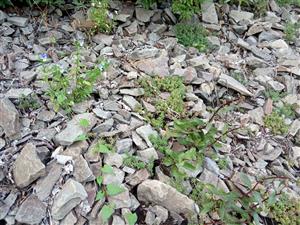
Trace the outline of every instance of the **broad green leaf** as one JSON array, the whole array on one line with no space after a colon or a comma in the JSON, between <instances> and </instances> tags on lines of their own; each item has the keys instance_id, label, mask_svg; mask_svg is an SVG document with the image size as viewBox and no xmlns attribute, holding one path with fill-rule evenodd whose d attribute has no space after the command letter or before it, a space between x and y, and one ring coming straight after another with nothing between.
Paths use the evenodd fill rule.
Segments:
<instances>
[{"instance_id":1,"label":"broad green leaf","mask_svg":"<svg viewBox=\"0 0 300 225\"><path fill-rule=\"evenodd\" d=\"M122 187L116 184L109 184L106 186L107 194L110 196L114 196L119 194L125 191L126 190Z\"/></svg>"},{"instance_id":2,"label":"broad green leaf","mask_svg":"<svg viewBox=\"0 0 300 225\"><path fill-rule=\"evenodd\" d=\"M129 212L130 213L125 214L126 222L127 220L128 225L135 225L135 222L136 224L138 218L136 214L137 213L133 213Z\"/></svg>"},{"instance_id":3,"label":"broad green leaf","mask_svg":"<svg viewBox=\"0 0 300 225\"><path fill-rule=\"evenodd\" d=\"M112 166L106 164L101 168L101 172L105 174L113 174L114 173L113 170Z\"/></svg>"},{"instance_id":4,"label":"broad green leaf","mask_svg":"<svg viewBox=\"0 0 300 225\"><path fill-rule=\"evenodd\" d=\"M79 123L81 127L87 128L89 125L89 121L86 119L80 119Z\"/></svg>"},{"instance_id":5,"label":"broad green leaf","mask_svg":"<svg viewBox=\"0 0 300 225\"><path fill-rule=\"evenodd\" d=\"M213 201L209 201L211 202L208 202L202 205L202 207L201 214L204 215L205 215L209 212L211 212L214 207L214 203L215 204Z\"/></svg>"},{"instance_id":6,"label":"broad green leaf","mask_svg":"<svg viewBox=\"0 0 300 225\"><path fill-rule=\"evenodd\" d=\"M103 199L105 195L104 192L100 191L98 191L96 195L96 201L102 200Z\"/></svg>"},{"instance_id":7,"label":"broad green leaf","mask_svg":"<svg viewBox=\"0 0 300 225\"><path fill-rule=\"evenodd\" d=\"M101 210L100 212L101 218L102 218L104 222L108 221L108 220L112 215L114 212L114 208L110 205L104 205Z\"/></svg>"},{"instance_id":8,"label":"broad green leaf","mask_svg":"<svg viewBox=\"0 0 300 225\"><path fill-rule=\"evenodd\" d=\"M96 145L95 149L97 152L104 153L110 153L111 151L107 145L105 144L100 144L100 143Z\"/></svg>"},{"instance_id":9,"label":"broad green leaf","mask_svg":"<svg viewBox=\"0 0 300 225\"><path fill-rule=\"evenodd\" d=\"M254 223L256 225L260 225L259 218L259 216L255 211L253 215Z\"/></svg>"},{"instance_id":10,"label":"broad green leaf","mask_svg":"<svg viewBox=\"0 0 300 225\"><path fill-rule=\"evenodd\" d=\"M100 186L101 186L103 181L103 177L102 176L98 176L96 179L97 184Z\"/></svg>"},{"instance_id":11,"label":"broad green leaf","mask_svg":"<svg viewBox=\"0 0 300 225\"><path fill-rule=\"evenodd\" d=\"M271 193L269 197L267 202L269 206L274 205L276 202L276 192L275 191Z\"/></svg>"},{"instance_id":12,"label":"broad green leaf","mask_svg":"<svg viewBox=\"0 0 300 225\"><path fill-rule=\"evenodd\" d=\"M183 165L183 167L191 171L194 171L195 170L195 166L188 162L184 162Z\"/></svg>"},{"instance_id":13,"label":"broad green leaf","mask_svg":"<svg viewBox=\"0 0 300 225\"><path fill-rule=\"evenodd\" d=\"M83 141L88 139L88 137L84 134L80 135L76 138L76 141Z\"/></svg>"},{"instance_id":14,"label":"broad green leaf","mask_svg":"<svg viewBox=\"0 0 300 225\"><path fill-rule=\"evenodd\" d=\"M252 185L252 183L247 174L246 174L242 172L240 174L240 178L242 182L243 185L250 189L251 189Z\"/></svg>"}]
</instances>

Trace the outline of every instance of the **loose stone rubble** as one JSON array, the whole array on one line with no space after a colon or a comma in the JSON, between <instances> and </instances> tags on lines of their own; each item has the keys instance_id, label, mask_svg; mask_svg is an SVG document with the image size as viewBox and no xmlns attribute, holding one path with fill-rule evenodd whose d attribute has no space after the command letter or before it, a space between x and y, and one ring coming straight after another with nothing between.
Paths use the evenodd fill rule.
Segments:
<instances>
[{"instance_id":1,"label":"loose stone rubble","mask_svg":"<svg viewBox=\"0 0 300 225\"><path fill-rule=\"evenodd\" d=\"M138 216L143 215L144 221L139 220L138 224L187 224L185 220L189 216L198 214L200 209L194 201L171 186L169 182L170 178L161 167L162 154L151 144L150 136L163 134L164 130L155 128L138 112L142 105L152 114L157 110L144 96L146 91L136 82L141 77L158 75L164 77L178 75L183 77L187 91L184 99L189 115L195 115L208 120L213 114L210 108L216 108L223 99L231 100L243 97L243 101L223 116L216 117L213 122L221 130L228 121L235 127L248 128L229 133L216 155L227 158L228 166L224 169L219 167L213 159L206 157L203 164L189 175L206 183L213 184L228 193L233 188L225 182L225 177L232 176L237 182L241 171L247 173L252 181L261 176L284 176L289 178L287 192L297 199L300 195L300 188L295 184L299 179L300 157L300 36L292 42L285 41L283 32L286 21L300 21L299 11L291 7L279 8L274 1L265 16L258 18L251 12L240 10L233 6L223 8L212 2L201 5L205 10L196 20L210 31L209 41L216 47L208 53L200 53L195 48L182 46L174 36L172 28L177 19L170 8L147 10L133 4L123 5L117 0L113 8L117 12L115 32L111 35L97 34L90 37L83 31L72 27L71 20L85 16L82 12L62 7L50 11L48 16L56 25L43 23L41 11L26 8L19 16L15 13L0 11L0 175L1 187L0 222L4 221L8 224L39 224L44 225L105 224L99 215L105 201L96 201L97 186L96 180L99 175L103 175L103 184L119 184L124 192L107 198L116 207L111 222L115 225L127 224L125 216L130 210L138 212ZM47 64L57 64L63 69L72 68L73 40L80 40L85 48L81 53L85 64L91 67L97 64L97 59L104 57L110 61L110 67L95 87L91 99L74 106L71 118L62 110L55 112L45 92L47 87L43 80L39 54L47 54ZM295 118L286 118L284 122L288 127L287 135L274 135L265 125L264 117L273 113L277 107L292 103L295 114ZM124 163L127 154L136 156L148 165L154 159L153 171L132 168ZM31 96L36 95L40 106L33 110L22 110L18 104L24 96ZM94 151L99 139L110 138L115 152L104 154ZM263 93L270 91L281 91L286 94L275 101ZM100 168L105 164L111 166L113 174L101 174ZM86 127L79 124L81 120L89 121ZM190 192L191 184L186 184L186 192ZM81 136L87 136L88 140L78 141ZM227 14L221 13L227 8Z\"/></svg>"}]
</instances>

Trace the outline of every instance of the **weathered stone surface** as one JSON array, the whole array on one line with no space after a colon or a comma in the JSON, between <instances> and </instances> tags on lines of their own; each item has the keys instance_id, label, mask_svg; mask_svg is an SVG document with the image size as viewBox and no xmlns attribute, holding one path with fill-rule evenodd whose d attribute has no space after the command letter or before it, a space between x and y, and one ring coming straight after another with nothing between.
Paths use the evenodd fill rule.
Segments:
<instances>
[{"instance_id":1,"label":"weathered stone surface","mask_svg":"<svg viewBox=\"0 0 300 225\"><path fill-rule=\"evenodd\" d=\"M67 214L83 200L87 198L87 196L88 196L86 191L82 185L76 181L72 179L69 179L63 186L60 192L55 196L54 201L52 207L52 214L54 219L59 220L63 219Z\"/></svg>"},{"instance_id":2,"label":"weathered stone surface","mask_svg":"<svg viewBox=\"0 0 300 225\"><path fill-rule=\"evenodd\" d=\"M80 154L80 156L75 158L74 163L74 176L77 181L83 183L81 182L86 182L93 181L95 178L86 160Z\"/></svg>"},{"instance_id":3,"label":"weathered stone surface","mask_svg":"<svg viewBox=\"0 0 300 225\"><path fill-rule=\"evenodd\" d=\"M225 191L225 192L229 192L229 190L224 181L219 178L217 174L214 173L207 169L204 169L202 173L199 178L203 183L206 183L211 184Z\"/></svg>"},{"instance_id":4,"label":"weathered stone surface","mask_svg":"<svg viewBox=\"0 0 300 225\"><path fill-rule=\"evenodd\" d=\"M2 202L0 206L0 220L4 219L8 213L10 209L15 202L18 196L18 193L14 192L11 192Z\"/></svg>"},{"instance_id":5,"label":"weathered stone surface","mask_svg":"<svg viewBox=\"0 0 300 225\"><path fill-rule=\"evenodd\" d=\"M128 188L127 188L123 185L121 185L119 186L125 190L121 193L117 195L113 196L109 196L108 199L109 202L115 204L115 209L126 208L130 208L132 202L130 197Z\"/></svg>"},{"instance_id":6,"label":"weathered stone surface","mask_svg":"<svg viewBox=\"0 0 300 225\"><path fill-rule=\"evenodd\" d=\"M46 210L47 208L45 204L39 200L36 196L32 195L31 195L23 202L18 211L16 215L16 219L19 223L30 224L39 224L46 216Z\"/></svg>"},{"instance_id":7,"label":"weathered stone surface","mask_svg":"<svg viewBox=\"0 0 300 225\"><path fill-rule=\"evenodd\" d=\"M76 141L80 136L85 135L93 128L96 123L96 117L92 114L94 113L85 113L83 114L75 115L72 120L67 123L67 127L55 136L55 142L63 146L70 145ZM80 120L87 120L89 124L88 124L87 128L80 125Z\"/></svg>"},{"instance_id":8,"label":"weathered stone surface","mask_svg":"<svg viewBox=\"0 0 300 225\"><path fill-rule=\"evenodd\" d=\"M5 98L1 99L0 100L0 125L3 129L7 137L12 137L17 134L20 130L19 114L14 105L9 99Z\"/></svg>"},{"instance_id":9,"label":"weathered stone surface","mask_svg":"<svg viewBox=\"0 0 300 225\"><path fill-rule=\"evenodd\" d=\"M154 13L155 12L151 10L147 10L143 8L137 7L135 11L136 15L136 18L142 22L150 22L150 20Z\"/></svg>"},{"instance_id":10,"label":"weathered stone surface","mask_svg":"<svg viewBox=\"0 0 300 225\"><path fill-rule=\"evenodd\" d=\"M202 20L205 22L214 24L218 24L218 16L216 11L215 6L213 2L207 1L201 5L202 11Z\"/></svg>"},{"instance_id":11,"label":"weathered stone surface","mask_svg":"<svg viewBox=\"0 0 300 225\"><path fill-rule=\"evenodd\" d=\"M30 95L33 91L32 89L28 88L14 88L10 89L6 94L5 92L5 97L12 99L18 99L22 97L22 96L26 96L25 97Z\"/></svg>"},{"instance_id":12,"label":"weathered stone surface","mask_svg":"<svg viewBox=\"0 0 300 225\"><path fill-rule=\"evenodd\" d=\"M169 210L180 214L189 215L196 215L199 211L198 207L193 200L190 199L186 196L182 194L172 187L168 185L157 180L144 180L138 187L137 192L138 200L147 203L156 204L164 207Z\"/></svg>"},{"instance_id":13,"label":"weathered stone surface","mask_svg":"<svg viewBox=\"0 0 300 225\"><path fill-rule=\"evenodd\" d=\"M55 164L48 166L47 170L48 169L49 170L47 176L46 176L42 179L39 180L34 188L37 196L41 201L45 200L51 193L52 190L55 184L58 180L60 177L62 170L62 165L56 164L55 162Z\"/></svg>"},{"instance_id":14,"label":"weathered stone surface","mask_svg":"<svg viewBox=\"0 0 300 225\"><path fill-rule=\"evenodd\" d=\"M156 136L159 134L150 126L152 125L145 125L141 127L140 126L137 130L136 128L136 131L145 141L149 147L152 147L152 144L150 140L149 139L150 136L152 135Z\"/></svg>"},{"instance_id":15,"label":"weathered stone surface","mask_svg":"<svg viewBox=\"0 0 300 225\"><path fill-rule=\"evenodd\" d=\"M28 186L30 184L38 178L44 175L45 173L45 165L42 163L37 154L35 145L31 144L33 143L29 143L25 145L20 154L17 158L14 164L13 170L14 180L17 186L21 188Z\"/></svg>"},{"instance_id":16,"label":"weathered stone surface","mask_svg":"<svg viewBox=\"0 0 300 225\"><path fill-rule=\"evenodd\" d=\"M243 20L252 20L254 16L254 14L253 13L239 10L231 10L229 15L230 17L230 18L234 19L234 21L238 23L239 22Z\"/></svg>"},{"instance_id":17,"label":"weathered stone surface","mask_svg":"<svg viewBox=\"0 0 300 225\"><path fill-rule=\"evenodd\" d=\"M224 86L232 89L244 95L248 96L252 96L253 94L249 91L248 91L246 87L238 81L231 77L227 75L223 74L221 74L219 78L218 83Z\"/></svg>"},{"instance_id":18,"label":"weathered stone surface","mask_svg":"<svg viewBox=\"0 0 300 225\"><path fill-rule=\"evenodd\" d=\"M9 17L7 18L7 22L8 22L14 25L21 27L25 27L28 23L29 19L24 17L19 17L15 16L13 17Z\"/></svg>"}]
</instances>

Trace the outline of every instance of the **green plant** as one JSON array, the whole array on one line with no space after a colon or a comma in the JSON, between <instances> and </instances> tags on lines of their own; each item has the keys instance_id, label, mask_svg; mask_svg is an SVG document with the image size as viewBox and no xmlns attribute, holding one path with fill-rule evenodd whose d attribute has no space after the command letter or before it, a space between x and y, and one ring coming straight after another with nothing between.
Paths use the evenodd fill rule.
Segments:
<instances>
[{"instance_id":1,"label":"green plant","mask_svg":"<svg viewBox=\"0 0 300 225\"><path fill-rule=\"evenodd\" d=\"M150 9L150 7L156 3L156 0L138 0L138 2L137 0L138 4L142 5L145 9Z\"/></svg>"},{"instance_id":2,"label":"green plant","mask_svg":"<svg viewBox=\"0 0 300 225\"><path fill-rule=\"evenodd\" d=\"M264 118L264 122L265 126L271 130L273 134L286 134L288 130L288 125L285 124L284 119L278 112L273 112L270 114L265 116Z\"/></svg>"},{"instance_id":3,"label":"green plant","mask_svg":"<svg viewBox=\"0 0 300 225\"><path fill-rule=\"evenodd\" d=\"M140 85L144 88L145 92L145 96L153 103L156 109L156 113L151 113L140 109L139 112L155 127L163 127L166 123L166 118L173 118L180 117L184 114L185 110L184 106L185 86L181 77L175 76L170 77L158 77L144 78L139 80ZM161 98L160 95L163 92L168 92L169 95L166 100Z\"/></svg>"},{"instance_id":4,"label":"green plant","mask_svg":"<svg viewBox=\"0 0 300 225\"><path fill-rule=\"evenodd\" d=\"M268 206L270 213L271 218L272 218L277 222L282 225L299 225L300 223L300 202L295 199L293 199L289 198L286 194L282 194L276 202L268 204Z\"/></svg>"},{"instance_id":5,"label":"green plant","mask_svg":"<svg viewBox=\"0 0 300 225\"><path fill-rule=\"evenodd\" d=\"M34 110L40 108L40 103L38 101L38 97L35 95L30 95L28 96L22 95L18 103L18 105L19 109L27 111L25 110Z\"/></svg>"},{"instance_id":6,"label":"green plant","mask_svg":"<svg viewBox=\"0 0 300 225\"><path fill-rule=\"evenodd\" d=\"M187 171L193 171L202 164L204 157L206 151L211 147L218 144L215 136L217 132L216 128L203 122L201 119L195 118L194 119L184 120L180 120L174 121L174 127L169 129L164 137L156 137L152 136L150 139L153 144L155 148L164 154L162 161L165 166L169 168L171 176L178 180L184 180L187 176ZM173 143L176 142L182 146L182 149L174 151L170 145L170 143Z\"/></svg>"},{"instance_id":7,"label":"green plant","mask_svg":"<svg viewBox=\"0 0 300 225\"><path fill-rule=\"evenodd\" d=\"M294 119L296 116L295 112L296 106L291 104L285 104L281 107L279 107L275 109L275 113L276 112L280 115L284 116L286 118Z\"/></svg>"},{"instance_id":8,"label":"green plant","mask_svg":"<svg viewBox=\"0 0 300 225\"><path fill-rule=\"evenodd\" d=\"M106 222L110 219L109 218L113 215L115 209L115 205L111 204L108 204L104 205L100 211L100 215L103 221Z\"/></svg>"},{"instance_id":9,"label":"green plant","mask_svg":"<svg viewBox=\"0 0 300 225\"><path fill-rule=\"evenodd\" d=\"M100 189L97 193L96 196L96 200L100 200L104 198L106 197L104 196L114 196L119 194L125 191L124 188L117 184L112 183L105 185L103 185L103 176L98 176L96 179L96 181ZM114 174L112 166L106 165L105 166L101 168L101 173L104 174Z\"/></svg>"},{"instance_id":10,"label":"green plant","mask_svg":"<svg viewBox=\"0 0 300 225\"><path fill-rule=\"evenodd\" d=\"M247 84L247 80L246 76L242 73L238 71L235 71L230 75L242 84L244 85Z\"/></svg>"},{"instance_id":11,"label":"green plant","mask_svg":"<svg viewBox=\"0 0 300 225\"><path fill-rule=\"evenodd\" d=\"M113 21L109 16L109 1L107 0L92 0L91 5L91 7L88 12L88 19L94 23L95 24L94 29L96 31L107 33L110 33L112 30L114 26L114 22Z\"/></svg>"},{"instance_id":12,"label":"green plant","mask_svg":"<svg viewBox=\"0 0 300 225\"><path fill-rule=\"evenodd\" d=\"M273 206L282 201L275 198L282 195L282 189L276 191L271 189L258 189L259 184L263 184L268 180L281 179L285 179L287 178L275 177L270 177L262 179L253 184L247 174L243 173L240 173L240 177L241 183L236 183L229 179L227 181L234 187L232 191L228 192L218 188L211 184L203 183L196 179L192 180L193 189L190 197L200 206L201 210L199 216L202 223L206 220L210 220L213 225L216 221L219 224L237 224L252 224L257 225L261 224L260 213L269 211L271 206ZM210 217L211 213L216 213L220 217L217 220L212 217ZM283 215L281 211L279 215ZM243 189L239 188L241 185Z\"/></svg>"},{"instance_id":13,"label":"green plant","mask_svg":"<svg viewBox=\"0 0 300 225\"><path fill-rule=\"evenodd\" d=\"M276 0L279 5L282 6L289 5L293 5L300 6L300 0Z\"/></svg>"},{"instance_id":14,"label":"green plant","mask_svg":"<svg viewBox=\"0 0 300 225\"><path fill-rule=\"evenodd\" d=\"M287 93L281 92L279 92L272 89L266 89L264 92L265 97L268 98L272 99L275 103L276 102L280 100L287 95L285 94Z\"/></svg>"},{"instance_id":15,"label":"green plant","mask_svg":"<svg viewBox=\"0 0 300 225\"><path fill-rule=\"evenodd\" d=\"M81 127L86 128L89 126L89 121L86 119L80 119L79 123Z\"/></svg>"},{"instance_id":16,"label":"green plant","mask_svg":"<svg viewBox=\"0 0 300 225\"><path fill-rule=\"evenodd\" d=\"M66 110L69 114L72 110L72 106L76 103L79 103L89 98L93 90L94 85L101 76L102 72L109 66L106 60L102 60L97 67L96 65L93 69L89 69L81 63L80 56L80 50L81 48L79 43L76 44L75 60L75 64L73 68L65 72L60 66L56 65L48 67L44 66L43 70L44 76L44 80L48 85L49 87L46 93L49 97L54 107L54 111L58 111L60 108Z\"/></svg>"},{"instance_id":17,"label":"green plant","mask_svg":"<svg viewBox=\"0 0 300 225\"><path fill-rule=\"evenodd\" d=\"M295 41L295 40L299 34L300 24L300 22L295 23L289 22L285 24L284 32L285 36L285 38L288 42L292 42Z\"/></svg>"},{"instance_id":18,"label":"green plant","mask_svg":"<svg viewBox=\"0 0 300 225\"><path fill-rule=\"evenodd\" d=\"M138 170L146 168L151 175L153 173L154 161L153 159L152 159L147 162L142 161L139 157L132 155L127 154L123 161L123 163L124 165L134 169Z\"/></svg>"},{"instance_id":19,"label":"green plant","mask_svg":"<svg viewBox=\"0 0 300 225\"><path fill-rule=\"evenodd\" d=\"M93 149L94 152L97 152L105 154L113 152L114 150L113 146L105 141L106 140L99 139L97 143L95 145Z\"/></svg>"},{"instance_id":20,"label":"green plant","mask_svg":"<svg viewBox=\"0 0 300 225\"><path fill-rule=\"evenodd\" d=\"M180 19L190 19L193 15L198 13L201 9L201 4L208 0L176 0L172 1L172 11L177 14L179 14Z\"/></svg>"},{"instance_id":21,"label":"green plant","mask_svg":"<svg viewBox=\"0 0 300 225\"><path fill-rule=\"evenodd\" d=\"M137 217L136 213L132 213L130 212L125 214L125 218L128 224L129 225L135 225L137 221L138 217Z\"/></svg>"},{"instance_id":22,"label":"green plant","mask_svg":"<svg viewBox=\"0 0 300 225\"><path fill-rule=\"evenodd\" d=\"M200 25L198 24L186 24L180 23L175 25L175 33L179 43L184 45L184 46L197 48L200 52L205 52L209 50L210 46L209 42L207 38L208 33L207 30Z\"/></svg>"}]
</instances>

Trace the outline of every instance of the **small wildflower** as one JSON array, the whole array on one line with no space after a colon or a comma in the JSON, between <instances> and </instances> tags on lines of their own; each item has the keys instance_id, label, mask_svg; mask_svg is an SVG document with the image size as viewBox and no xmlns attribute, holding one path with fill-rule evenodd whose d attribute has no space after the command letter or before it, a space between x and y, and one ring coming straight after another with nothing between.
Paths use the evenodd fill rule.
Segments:
<instances>
[{"instance_id":1,"label":"small wildflower","mask_svg":"<svg viewBox=\"0 0 300 225\"><path fill-rule=\"evenodd\" d=\"M41 55L40 53L40 58L42 62L46 62L48 58L48 57L47 53L42 53Z\"/></svg>"}]
</instances>

